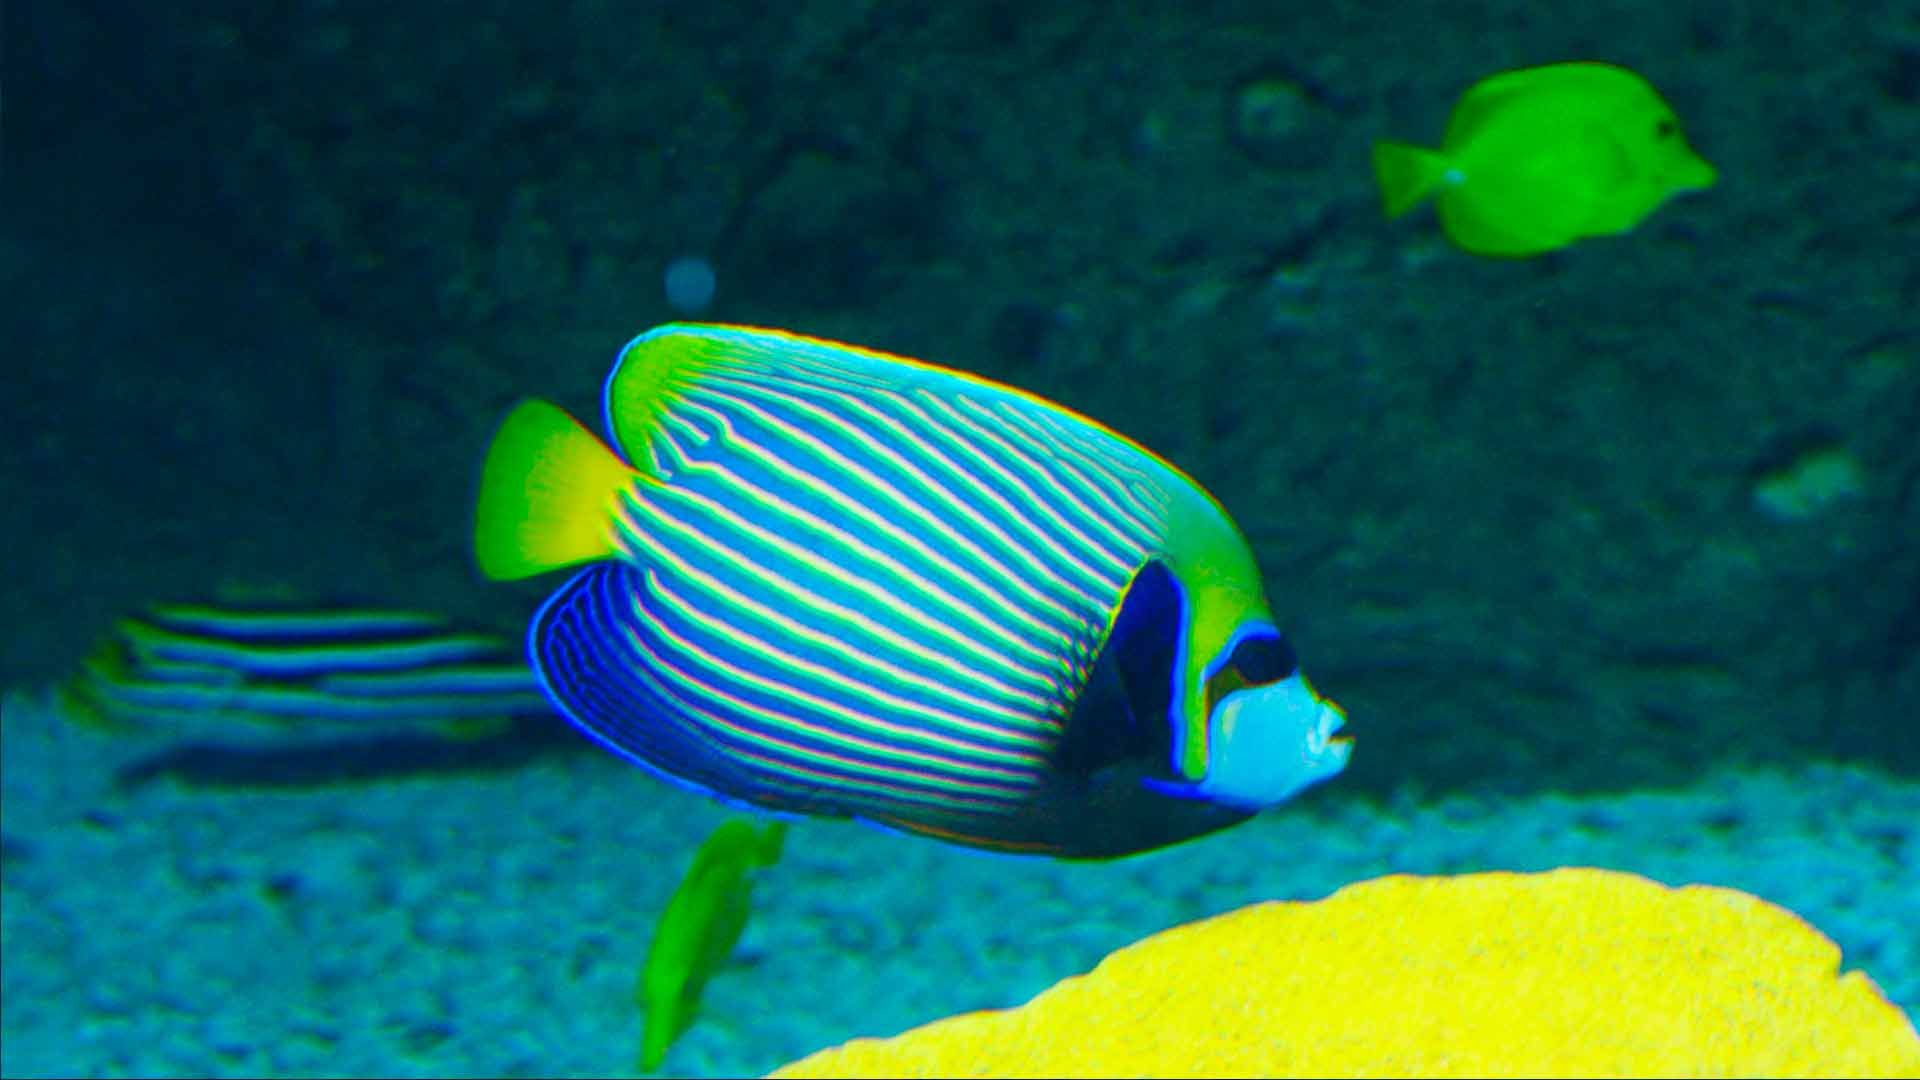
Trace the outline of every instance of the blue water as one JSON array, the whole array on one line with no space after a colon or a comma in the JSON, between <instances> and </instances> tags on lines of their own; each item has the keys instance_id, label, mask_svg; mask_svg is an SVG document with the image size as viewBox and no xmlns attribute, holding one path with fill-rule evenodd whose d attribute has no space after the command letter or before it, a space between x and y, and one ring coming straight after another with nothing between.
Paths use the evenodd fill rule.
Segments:
<instances>
[{"instance_id":1,"label":"blue water","mask_svg":"<svg viewBox=\"0 0 1920 1080\"><path fill-rule=\"evenodd\" d=\"M513 638L545 588L481 581L470 553L475 474L490 433L514 400L537 394L589 418L614 349L648 327L686 316L786 328L922 357L1060 400L1165 455L1210 489L1246 532L1305 671L1352 715L1348 773L1244 827L1148 857L1084 866L994 858L848 824L800 823L762 884L753 924L666 1067L684 1075L749 1074L842 1040L1023 999L1146 933L1259 899L1311 899L1375 874L1590 864L1746 889L1801 913L1910 1013L1920 1007L1920 543L1920 269L1913 257L1920 155L1920 17L1897 0L1797 9L1759 4L1401 5L888 3L399 5L369 1L175 7L77 2L8 5L6 136L0 139L0 524L8 559L0 607L0 1073L11 1075L601 1075L631 1070L641 1024L632 989L655 916L719 809L620 764L552 721L464 744L433 732L252 727L215 714L111 736L53 714L42 691L73 672L116 619L163 601L331 603L431 611ZM1437 142L1463 89L1497 70L1574 58L1625 63L1655 84L1719 179L1621 234L1517 262L1461 254L1428 208L1385 220L1368 158L1374 139Z\"/></svg>"}]
</instances>

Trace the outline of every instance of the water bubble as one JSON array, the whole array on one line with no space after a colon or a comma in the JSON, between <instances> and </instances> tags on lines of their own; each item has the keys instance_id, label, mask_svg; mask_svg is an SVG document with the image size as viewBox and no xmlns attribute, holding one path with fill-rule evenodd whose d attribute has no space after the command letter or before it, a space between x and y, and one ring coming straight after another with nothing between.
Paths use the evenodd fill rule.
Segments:
<instances>
[{"instance_id":1,"label":"water bubble","mask_svg":"<svg viewBox=\"0 0 1920 1080\"><path fill-rule=\"evenodd\" d=\"M682 256L669 263L664 273L664 287L666 302L678 313L690 315L704 311L712 301L716 288L716 274L711 264L704 258L697 256Z\"/></svg>"}]
</instances>

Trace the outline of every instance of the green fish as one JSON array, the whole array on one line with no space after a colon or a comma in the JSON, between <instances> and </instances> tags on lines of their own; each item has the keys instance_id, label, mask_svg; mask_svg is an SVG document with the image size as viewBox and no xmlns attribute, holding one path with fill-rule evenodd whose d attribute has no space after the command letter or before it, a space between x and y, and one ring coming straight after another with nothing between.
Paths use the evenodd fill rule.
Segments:
<instances>
[{"instance_id":1,"label":"green fish","mask_svg":"<svg viewBox=\"0 0 1920 1080\"><path fill-rule=\"evenodd\" d=\"M690 1026L706 983L731 953L750 917L753 872L773 865L780 857L787 825L782 821L760 825L746 818L732 818L719 825L701 845L658 922L635 995L646 1013L639 1062L641 1072L657 1069L670 1045Z\"/></svg>"},{"instance_id":2,"label":"green fish","mask_svg":"<svg viewBox=\"0 0 1920 1080\"><path fill-rule=\"evenodd\" d=\"M1388 217L1398 217L1432 193L1445 234L1464 251L1491 256L1530 256L1562 248L1581 238L1629 232L1674 194L1711 187L1717 172L1687 145L1674 112L1644 78L1623 68L1601 63L1574 62L1517 70L1491 76L1470 88L1455 107L1438 151L1394 142L1376 142L1372 159Z\"/></svg>"}]
</instances>

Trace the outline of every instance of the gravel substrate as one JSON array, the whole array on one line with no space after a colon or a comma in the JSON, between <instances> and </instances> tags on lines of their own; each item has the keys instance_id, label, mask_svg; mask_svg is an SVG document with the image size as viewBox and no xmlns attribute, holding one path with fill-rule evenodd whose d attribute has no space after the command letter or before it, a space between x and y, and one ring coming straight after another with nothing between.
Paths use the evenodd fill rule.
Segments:
<instances>
[{"instance_id":1,"label":"gravel substrate","mask_svg":"<svg viewBox=\"0 0 1920 1080\"><path fill-rule=\"evenodd\" d=\"M601 1075L633 1071L641 1018L631 992L652 924L693 848L724 812L595 752L532 754L521 768L305 788L207 787L172 776L132 785L115 783L181 737L99 735L64 723L36 697L14 693L4 700L4 1024L0 1068L6 1075ZM1586 864L1633 870L1669 883L1708 882L1742 888L1797 911L1843 945L1846 966L1864 968L1910 1015L1920 1003L1920 952L1909 930L1920 922L1920 786L1866 771L1811 763L1795 771L1717 772L1682 790L1380 805L1344 797L1337 781L1299 804L1218 836L1150 856L1103 864L1070 864L983 855L851 824L802 822L789 834L785 860L762 878L756 913L733 964L709 985L700 1019L671 1052L664 1070L677 1075L749 1075L858 1034L887 1034L957 1011L1016 1003L1127 942L1168 926L1265 898L1314 898L1371 875ZM285 747L288 734L238 731L213 722L192 736Z\"/></svg>"}]
</instances>

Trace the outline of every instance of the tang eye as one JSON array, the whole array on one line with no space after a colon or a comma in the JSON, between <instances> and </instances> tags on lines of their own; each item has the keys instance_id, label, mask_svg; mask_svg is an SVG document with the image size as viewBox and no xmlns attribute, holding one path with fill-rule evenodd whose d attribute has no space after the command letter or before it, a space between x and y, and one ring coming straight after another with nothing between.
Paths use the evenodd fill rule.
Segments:
<instances>
[{"instance_id":1,"label":"tang eye","mask_svg":"<svg viewBox=\"0 0 1920 1080\"><path fill-rule=\"evenodd\" d=\"M1677 132L1677 124L1670 118L1663 118L1656 126L1656 137L1663 139L1671 137Z\"/></svg>"}]
</instances>

